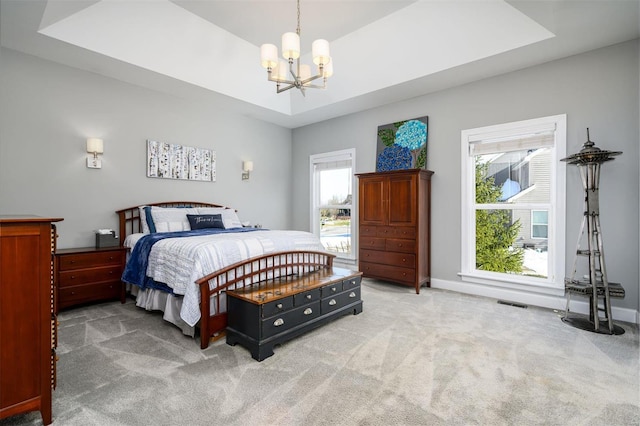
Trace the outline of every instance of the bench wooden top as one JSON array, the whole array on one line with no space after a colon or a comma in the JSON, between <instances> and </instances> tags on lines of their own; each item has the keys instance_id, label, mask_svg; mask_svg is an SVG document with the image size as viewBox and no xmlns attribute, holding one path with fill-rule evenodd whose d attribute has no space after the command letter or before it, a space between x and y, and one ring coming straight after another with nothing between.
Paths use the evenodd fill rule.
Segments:
<instances>
[{"instance_id":1,"label":"bench wooden top","mask_svg":"<svg viewBox=\"0 0 640 426\"><path fill-rule=\"evenodd\" d=\"M255 304L263 304L287 297L316 288L362 275L362 272L336 267L331 267L299 275L288 275L262 281L238 290L227 290L228 296L239 298Z\"/></svg>"}]
</instances>

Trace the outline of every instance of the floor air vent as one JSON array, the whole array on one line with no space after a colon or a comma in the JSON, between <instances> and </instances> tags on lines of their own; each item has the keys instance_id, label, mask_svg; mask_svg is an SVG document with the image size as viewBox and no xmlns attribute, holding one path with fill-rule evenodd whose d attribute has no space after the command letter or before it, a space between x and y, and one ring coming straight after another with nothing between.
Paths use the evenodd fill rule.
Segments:
<instances>
[{"instance_id":1,"label":"floor air vent","mask_svg":"<svg viewBox=\"0 0 640 426\"><path fill-rule=\"evenodd\" d=\"M520 303L498 300L498 304L500 304L512 306L525 309L529 306Z\"/></svg>"}]
</instances>

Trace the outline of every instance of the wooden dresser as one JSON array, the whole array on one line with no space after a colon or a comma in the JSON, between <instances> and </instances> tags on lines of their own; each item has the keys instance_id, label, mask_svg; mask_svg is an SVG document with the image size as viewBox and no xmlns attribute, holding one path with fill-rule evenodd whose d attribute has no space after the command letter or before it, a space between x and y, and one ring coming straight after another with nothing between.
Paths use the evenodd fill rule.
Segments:
<instances>
[{"instance_id":1,"label":"wooden dresser","mask_svg":"<svg viewBox=\"0 0 640 426\"><path fill-rule=\"evenodd\" d=\"M70 248L57 250L55 254L57 275L57 308L62 309L91 302L115 299L120 299L124 304L124 287L121 282L121 277L125 266L127 248L120 247L96 248L91 247L87 248Z\"/></svg>"},{"instance_id":2,"label":"wooden dresser","mask_svg":"<svg viewBox=\"0 0 640 426\"><path fill-rule=\"evenodd\" d=\"M384 172L357 174L359 182L359 268L365 277L375 278L413 287L418 294L422 285L430 286L430 204L432 171L415 169Z\"/></svg>"},{"instance_id":3,"label":"wooden dresser","mask_svg":"<svg viewBox=\"0 0 640 426\"><path fill-rule=\"evenodd\" d=\"M39 410L45 425L52 423L52 391L56 383L55 367L56 359L55 349L57 344L57 322L54 311L54 269L53 254L55 250L56 235L53 223L63 219L29 216L0 216L0 419L14 415Z\"/></svg>"},{"instance_id":4,"label":"wooden dresser","mask_svg":"<svg viewBox=\"0 0 640 426\"><path fill-rule=\"evenodd\" d=\"M362 312L361 289L361 273L341 268L333 267L301 276L293 275L272 279L238 290L227 290L228 318L226 334L226 343L233 346L238 343L250 350L252 357L259 362L272 355L274 346L349 313L358 314Z\"/></svg>"}]
</instances>

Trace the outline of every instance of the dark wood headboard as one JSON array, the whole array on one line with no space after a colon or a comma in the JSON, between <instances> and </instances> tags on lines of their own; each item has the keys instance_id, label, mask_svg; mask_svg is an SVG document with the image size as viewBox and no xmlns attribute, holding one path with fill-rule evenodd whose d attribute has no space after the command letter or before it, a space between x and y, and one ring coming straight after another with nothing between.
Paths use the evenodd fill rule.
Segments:
<instances>
[{"instance_id":1,"label":"dark wood headboard","mask_svg":"<svg viewBox=\"0 0 640 426\"><path fill-rule=\"evenodd\" d=\"M180 201L170 201L166 202L149 203L131 207L116 211L119 217L119 227L120 245L123 246L126 237L134 233L138 233L142 232L142 225L140 219L140 212L139 207L147 206L168 207L206 207L229 208L225 206L221 205L204 202Z\"/></svg>"}]
</instances>

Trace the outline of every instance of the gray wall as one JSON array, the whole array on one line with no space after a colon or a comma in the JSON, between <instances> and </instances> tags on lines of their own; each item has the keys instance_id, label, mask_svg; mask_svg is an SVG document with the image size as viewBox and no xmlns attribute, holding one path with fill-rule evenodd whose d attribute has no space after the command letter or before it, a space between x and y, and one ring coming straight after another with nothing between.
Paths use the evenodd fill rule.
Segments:
<instances>
[{"instance_id":1,"label":"gray wall","mask_svg":"<svg viewBox=\"0 0 640 426\"><path fill-rule=\"evenodd\" d=\"M429 116L428 168L434 171L432 199L432 277L440 280L460 281L460 198L460 132L464 129L567 113L568 137L567 155L577 152L586 140L586 127L590 128L591 139L602 149L621 150L625 154L603 166L601 180L601 221L607 258L606 263L610 280L622 283L626 291L625 300L614 300L615 305L638 311L639 206L639 80L638 39L458 87L359 113L296 129L293 134L293 188L294 228L307 229L309 220L309 181L308 158L311 154L356 147L356 172L375 171L376 130L378 125L416 117ZM571 268L582 212L582 190L577 169L569 167L567 171L567 216L566 225L567 267Z\"/></svg>"},{"instance_id":2,"label":"gray wall","mask_svg":"<svg viewBox=\"0 0 640 426\"><path fill-rule=\"evenodd\" d=\"M0 214L32 214L65 218L58 226L60 248L93 246L95 228L117 228L116 210L147 202L182 200L215 202L237 208L241 219L276 229L290 228L291 196L291 130L246 117L227 114L221 106L188 101L40 59L2 48L1 55L0 144ZM148 138L190 146L214 149L217 156L217 182L201 182L146 178L146 142ZM86 168L86 137L104 138L103 168L98 170ZM241 181L241 160L253 160L255 169L249 181Z\"/></svg>"}]
</instances>

